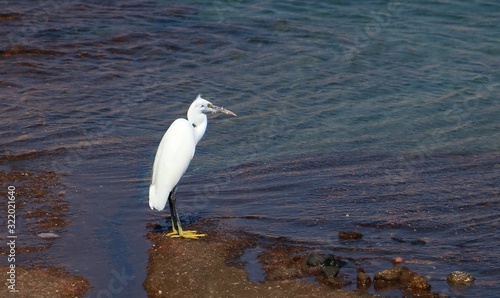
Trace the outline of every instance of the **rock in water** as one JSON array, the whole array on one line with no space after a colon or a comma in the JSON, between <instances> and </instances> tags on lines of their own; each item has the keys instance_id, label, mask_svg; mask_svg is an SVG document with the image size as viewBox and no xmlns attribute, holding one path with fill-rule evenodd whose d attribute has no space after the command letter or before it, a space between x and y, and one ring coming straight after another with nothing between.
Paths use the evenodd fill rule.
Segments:
<instances>
[{"instance_id":1,"label":"rock in water","mask_svg":"<svg viewBox=\"0 0 500 298\"><path fill-rule=\"evenodd\" d=\"M363 235L361 233L357 232L350 232L340 231L338 234L339 239L342 240L357 240L361 239Z\"/></svg>"},{"instance_id":2,"label":"rock in water","mask_svg":"<svg viewBox=\"0 0 500 298\"><path fill-rule=\"evenodd\" d=\"M374 277L374 286L376 290L382 291L386 289L389 289L395 285L400 285L403 291L413 297L448 297L446 296L440 296L439 294L431 293L431 286L424 277L406 267L401 267L398 266L377 272Z\"/></svg>"},{"instance_id":3,"label":"rock in water","mask_svg":"<svg viewBox=\"0 0 500 298\"><path fill-rule=\"evenodd\" d=\"M327 255L320 253L312 253L307 257L306 261L306 265L315 267L318 266L334 266L340 268L342 268L346 263L340 259L331 254Z\"/></svg>"},{"instance_id":4,"label":"rock in water","mask_svg":"<svg viewBox=\"0 0 500 298\"><path fill-rule=\"evenodd\" d=\"M328 278L327 279L335 277L338 275L340 268L344 266L345 262L331 254L327 255L319 253L313 253L308 256L305 263L309 266L317 267L321 267L321 271L324 277Z\"/></svg>"},{"instance_id":5,"label":"rock in water","mask_svg":"<svg viewBox=\"0 0 500 298\"><path fill-rule=\"evenodd\" d=\"M371 284L371 279L368 274L367 275L363 267L358 269L357 280L357 288L361 290L365 290L369 288Z\"/></svg>"},{"instance_id":6,"label":"rock in water","mask_svg":"<svg viewBox=\"0 0 500 298\"><path fill-rule=\"evenodd\" d=\"M322 265L329 257L329 256L324 254L318 253L312 253L307 257L306 262L308 266L312 266L314 267Z\"/></svg>"},{"instance_id":7,"label":"rock in water","mask_svg":"<svg viewBox=\"0 0 500 298\"><path fill-rule=\"evenodd\" d=\"M475 278L472 275L465 272L459 271L454 271L449 274L447 278L447 282L451 285L458 286L465 286L470 285L474 282Z\"/></svg>"},{"instance_id":8,"label":"rock in water","mask_svg":"<svg viewBox=\"0 0 500 298\"><path fill-rule=\"evenodd\" d=\"M326 278L336 277L337 276L339 272L339 268L335 266L325 266L322 268L322 272Z\"/></svg>"},{"instance_id":9,"label":"rock in water","mask_svg":"<svg viewBox=\"0 0 500 298\"><path fill-rule=\"evenodd\" d=\"M337 258L333 255L329 255L324 261L322 264L324 266L334 266L339 268L339 269L345 266L346 264L347 263L341 260L342 259Z\"/></svg>"},{"instance_id":10,"label":"rock in water","mask_svg":"<svg viewBox=\"0 0 500 298\"><path fill-rule=\"evenodd\" d=\"M414 271L409 270L404 272L403 272L400 278L401 285L411 292L418 291L429 291L431 288L430 284L428 283L426 279Z\"/></svg>"},{"instance_id":11,"label":"rock in water","mask_svg":"<svg viewBox=\"0 0 500 298\"><path fill-rule=\"evenodd\" d=\"M398 282L400 278L403 273L409 271L409 269L405 267L401 267L397 266L393 267L377 272L374 277L374 281L375 281Z\"/></svg>"}]
</instances>

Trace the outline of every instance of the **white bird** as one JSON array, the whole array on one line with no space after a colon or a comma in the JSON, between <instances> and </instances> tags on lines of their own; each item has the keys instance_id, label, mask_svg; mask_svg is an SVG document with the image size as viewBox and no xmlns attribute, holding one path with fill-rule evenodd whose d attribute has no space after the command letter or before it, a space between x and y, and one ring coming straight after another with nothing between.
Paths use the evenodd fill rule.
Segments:
<instances>
[{"instance_id":1,"label":"white bird","mask_svg":"<svg viewBox=\"0 0 500 298\"><path fill-rule=\"evenodd\" d=\"M177 185L179 181L187 169L194 155L196 146L203 136L207 127L207 116L204 114L209 112L216 113L221 112L229 115L236 116L232 111L214 105L198 95L189 108L187 115L187 119L180 118L174 121L164 135L157 150L153 167L152 180L149 190L149 202L150 208L160 211L164 209L168 200L171 214L172 228L172 232L166 236L196 239L206 234L197 234L196 231L184 231L182 230L175 203L176 201L175 196Z\"/></svg>"}]
</instances>

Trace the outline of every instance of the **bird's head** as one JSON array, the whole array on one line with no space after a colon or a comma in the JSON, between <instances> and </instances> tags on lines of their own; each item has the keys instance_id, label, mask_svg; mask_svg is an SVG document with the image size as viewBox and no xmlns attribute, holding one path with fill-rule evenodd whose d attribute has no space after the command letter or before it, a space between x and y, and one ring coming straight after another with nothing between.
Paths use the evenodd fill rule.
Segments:
<instances>
[{"instance_id":1,"label":"bird's head","mask_svg":"<svg viewBox=\"0 0 500 298\"><path fill-rule=\"evenodd\" d=\"M211 112L212 113L222 113L233 116L237 116L236 114L229 110L217 106L213 104L207 100L202 98L200 93L191 105L189 109L188 114L191 113L196 114L207 113Z\"/></svg>"}]
</instances>

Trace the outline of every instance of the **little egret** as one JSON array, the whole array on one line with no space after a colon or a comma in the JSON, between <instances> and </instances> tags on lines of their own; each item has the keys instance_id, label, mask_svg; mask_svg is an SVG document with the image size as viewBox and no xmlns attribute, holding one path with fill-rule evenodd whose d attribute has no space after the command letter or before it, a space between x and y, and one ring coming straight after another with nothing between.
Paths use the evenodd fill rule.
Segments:
<instances>
[{"instance_id":1,"label":"little egret","mask_svg":"<svg viewBox=\"0 0 500 298\"><path fill-rule=\"evenodd\" d=\"M175 204L176 202L175 196L177 185L179 181L187 169L194 155L196 146L203 136L207 127L207 117L204 113L223 113L228 115L237 116L232 111L214 105L198 95L190 107L187 114L187 119L180 118L174 121L164 135L157 150L153 167L152 180L149 190L149 202L150 208L160 211L164 209L167 201L169 202L173 232L166 234L170 237L178 237L196 239L206 234L197 234L196 231L183 231L180 222Z\"/></svg>"}]
</instances>

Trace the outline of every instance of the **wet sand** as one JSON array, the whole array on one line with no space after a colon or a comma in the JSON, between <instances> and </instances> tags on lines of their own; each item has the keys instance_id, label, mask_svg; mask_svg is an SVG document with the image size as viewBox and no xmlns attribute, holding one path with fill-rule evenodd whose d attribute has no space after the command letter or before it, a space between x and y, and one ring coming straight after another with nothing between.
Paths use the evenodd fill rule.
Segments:
<instances>
[{"instance_id":1,"label":"wet sand","mask_svg":"<svg viewBox=\"0 0 500 298\"><path fill-rule=\"evenodd\" d=\"M0 287L0 297L45 297L49 298L56 297L82 297L91 287L87 280L80 276L72 275L60 269L53 267L37 267L33 268L19 267L16 266L16 279L15 288L18 292L12 294L6 286ZM0 272L8 272L9 270L8 266L0 266Z\"/></svg>"},{"instance_id":2,"label":"wet sand","mask_svg":"<svg viewBox=\"0 0 500 298\"><path fill-rule=\"evenodd\" d=\"M30 266L30 258L38 258L46 252L54 241L63 235L66 226L70 224L68 218L69 204L64 198L64 188L59 182L59 177L57 173L50 171L35 172L27 170L12 170L10 171L0 171L0 184L7 198L8 188L14 186L15 217L7 217L7 200L2 200L1 207L2 219L7 229L7 219L15 219L15 222L8 222L13 235L19 237L4 239L6 243L14 240L15 246L1 246L2 264L0 268L0 272L13 273L12 283L4 279L4 285L0 289L0 297L14 297L82 297L91 287L89 283L84 277L70 274L59 268L52 266ZM35 257L31 253L39 253ZM5 161L5 155L0 161ZM23 261L19 261L21 254ZM14 294L11 290L17 290Z\"/></svg>"},{"instance_id":3,"label":"wet sand","mask_svg":"<svg viewBox=\"0 0 500 298\"><path fill-rule=\"evenodd\" d=\"M223 227L223 222L216 220L203 220L188 227L208 235L198 240L169 238L165 236L165 231L149 232L146 237L153 243L149 251L149 259L147 271L147 278L144 284L149 297L302 297L373 297L363 292L342 290L322 283L322 278L318 276L317 282L304 281L303 278L311 277L315 279L319 272L307 267L305 260L306 254L301 252L307 249L291 245L284 245L280 239L265 239L261 237L227 229ZM265 248L257 256L265 274L264 282L253 282L249 280L248 275L240 259L246 248L261 247Z\"/></svg>"}]
</instances>

